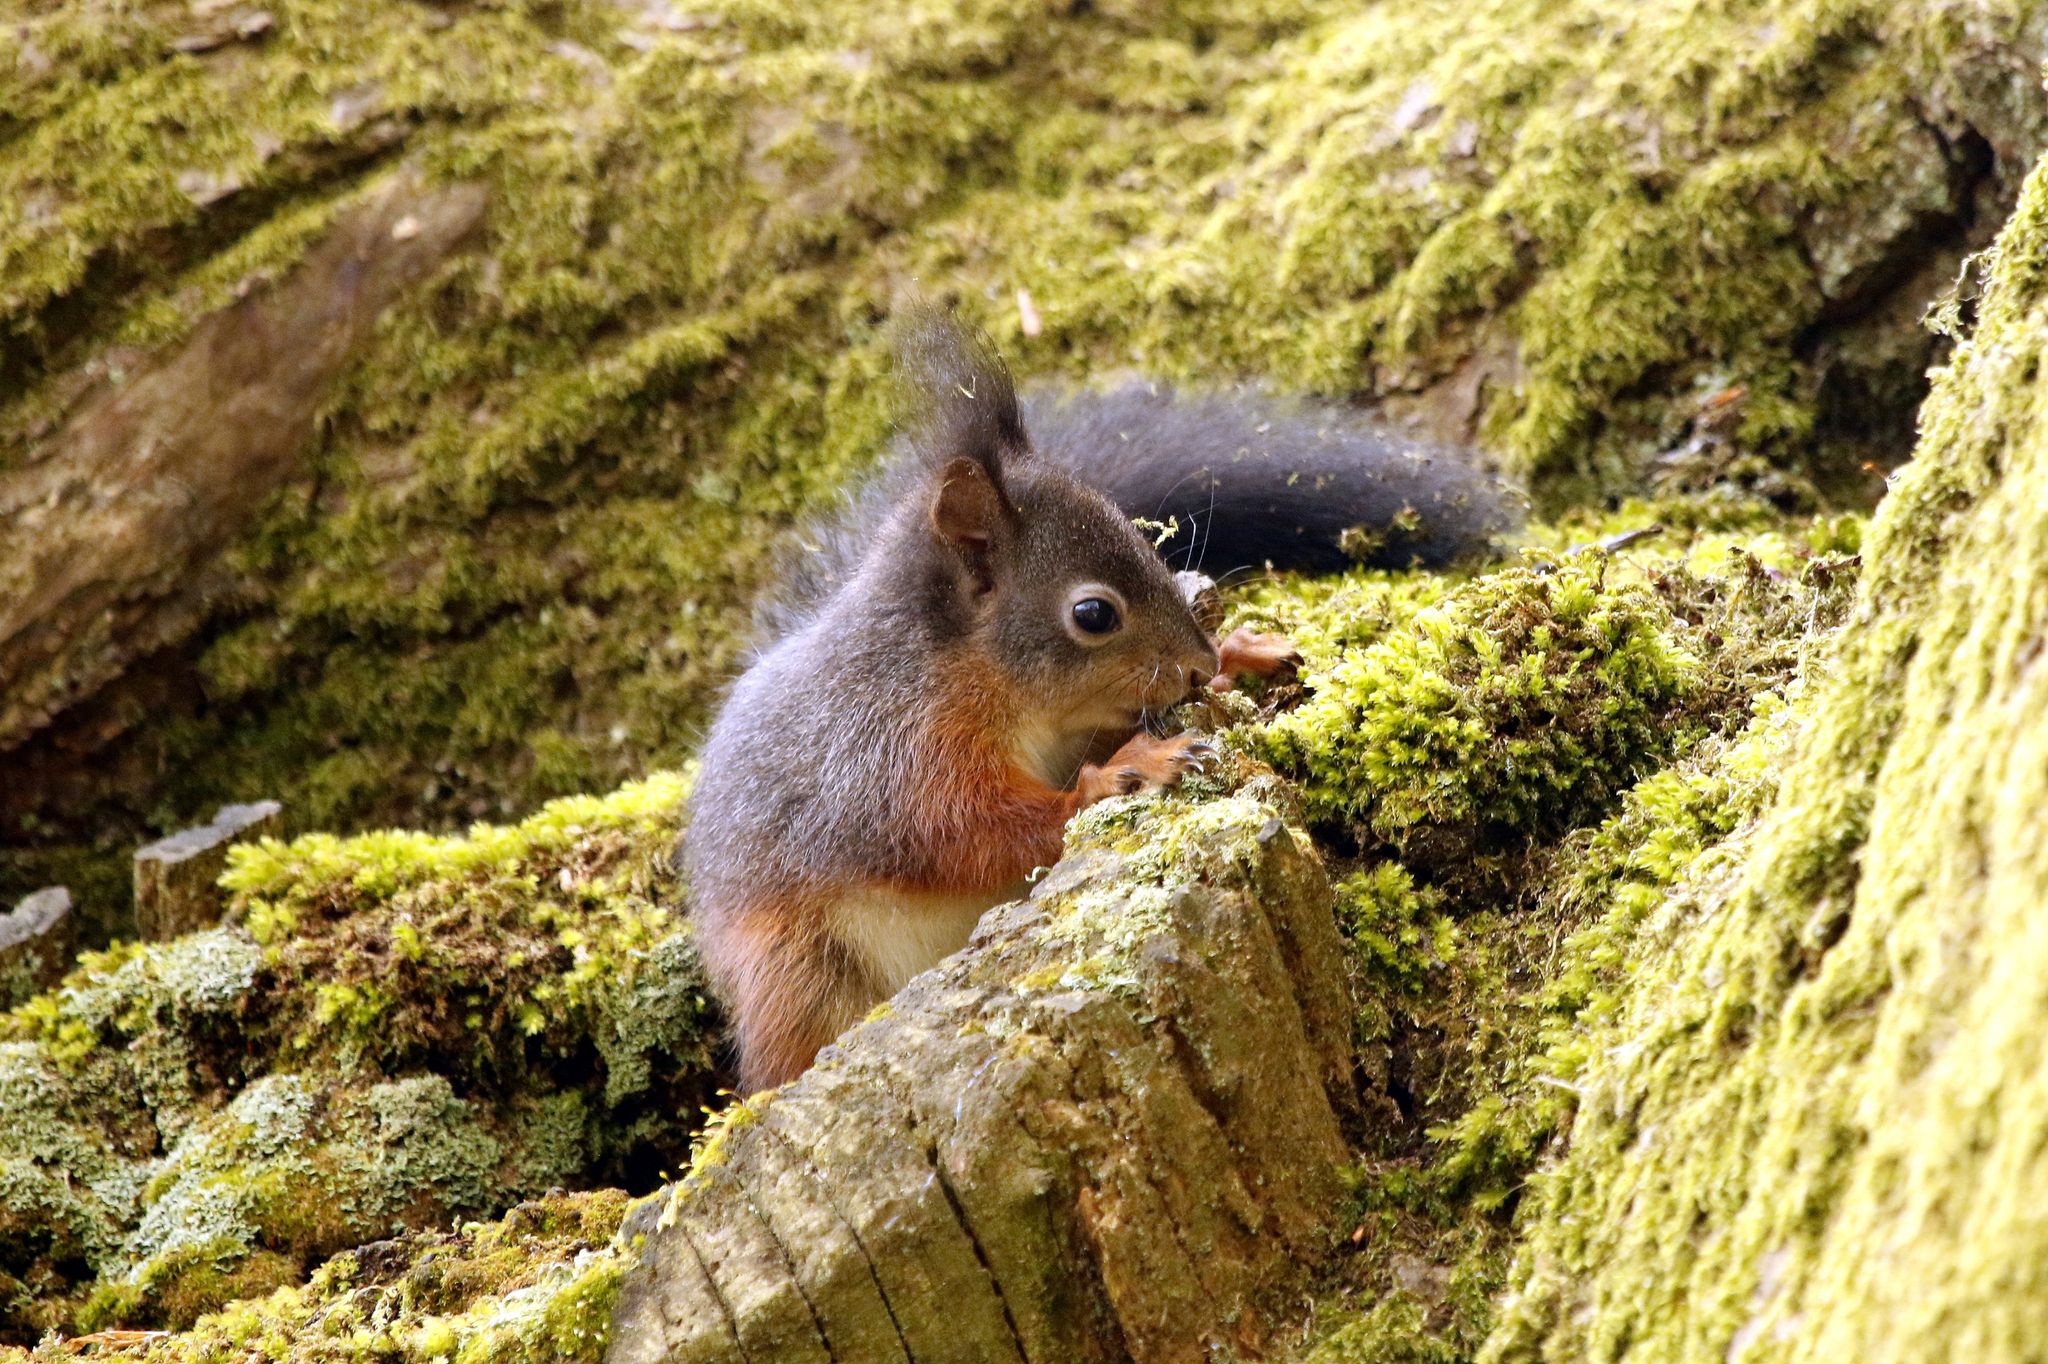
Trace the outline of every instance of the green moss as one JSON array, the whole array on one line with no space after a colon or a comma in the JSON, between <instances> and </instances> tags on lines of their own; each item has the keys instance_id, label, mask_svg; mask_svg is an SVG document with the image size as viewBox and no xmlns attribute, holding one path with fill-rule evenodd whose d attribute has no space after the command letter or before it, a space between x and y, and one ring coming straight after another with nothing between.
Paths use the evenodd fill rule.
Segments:
<instances>
[{"instance_id":1,"label":"green moss","mask_svg":"<svg viewBox=\"0 0 2048 1364\"><path fill-rule=\"evenodd\" d=\"M1432 599L1405 605L1397 581L1258 586L1248 611L1260 623L1325 630L1308 652L1308 701L1269 727L1284 732L1314 712L1319 682L1346 659L1430 638L1428 618L1464 610L1490 612L1532 583L1570 572L1648 613L1656 629L1694 642L1685 703L1643 713L1644 733L1662 736L1605 776L1620 790L1605 817L1586 807L1554 824L1530 824L1497 845L1492 874L1474 877L1467 858L1441 858L1428 840L1399 850L1366 827L1357 837L1367 851L1337 882L1338 921L1349 945L1359 1067L1380 1105L1360 1138L1348 1252L1327 1272L1305 1360L1470 1359L1489 1337L1516 1243L1516 1216L1530 1178L1574 1114L1594 1035L1632 988L1648 928L1673 887L1737 859L1782 770L1803 685L1797 679L1841 619L1854 566L1837 552L1856 543L1856 520L1791 520L1716 497L1637 505L1531 529L1535 565L1441 584ZM1482 759L1448 762L1397 790L1495 780ZM1655 523L1667 529L1604 563L1575 549ZM1360 810L1373 810L1378 790L1363 769L1350 773ZM1399 692L1347 692L1386 713L1404 702ZM1464 655L1453 648L1420 657L1448 673ZM1464 684L1444 689L1461 700L1490 693ZM1478 709L1482 728L1503 725L1500 713Z\"/></svg>"},{"instance_id":2,"label":"green moss","mask_svg":"<svg viewBox=\"0 0 2048 1364\"><path fill-rule=\"evenodd\" d=\"M1320 1303L1312 1344L1298 1356L1301 1364L1457 1364L1471 1358L1492 1323L1492 1301L1505 1271L1504 1236L1483 1221L1432 1236L1421 1229L1444 1221L1443 1209L1422 1209L1422 1215L1384 1199L1366 1199L1358 1215L1360 1263L1351 1267L1356 1286L1350 1293L1328 1295Z\"/></svg>"},{"instance_id":3,"label":"green moss","mask_svg":"<svg viewBox=\"0 0 2048 1364\"><path fill-rule=\"evenodd\" d=\"M1330 669L1345 652L1372 645L1399 626L1406 626L1419 611L1443 600L1461 579L1455 576L1358 569L1343 574L1311 578L1291 577L1262 580L1230 593L1226 621L1227 627L1247 626L1283 634L1297 647L1309 672Z\"/></svg>"},{"instance_id":4,"label":"green moss","mask_svg":"<svg viewBox=\"0 0 2048 1364\"><path fill-rule=\"evenodd\" d=\"M1394 1027L1389 1008L1396 1003L1412 1008L1424 994L1434 970L1455 955L1459 948L1456 925L1443 911L1443 894L1431 886L1418 886L1409 870L1398 862L1389 861L1341 880L1335 889L1338 924L1350 946L1355 975L1353 992L1360 1005L1357 1043L1362 1046L1386 1043Z\"/></svg>"},{"instance_id":5,"label":"green moss","mask_svg":"<svg viewBox=\"0 0 2048 1364\"><path fill-rule=\"evenodd\" d=\"M1525 944L1552 941L1501 1008L1513 1018L1514 1045L1502 1049L1500 1064L1464 1112L1437 1125L1431 1135L1439 1145L1438 1176L1482 1207L1502 1206L1523 1185L1552 1138L1572 1118L1584 1070L1593 1061L1591 1036L1637 983L1633 974L1644 928L1679 883L1711 875L1746 849L1742 836L1773 793L1789 744L1788 708L1780 692L1764 692L1757 700L1757 718L1736 736L1708 743L1689 759L1639 782L1608 821L1567 838L1548 860L1551 869L1534 891L1533 922L1519 925Z\"/></svg>"},{"instance_id":6,"label":"green moss","mask_svg":"<svg viewBox=\"0 0 2048 1364\"><path fill-rule=\"evenodd\" d=\"M1427 1307L1410 1295L1400 1295L1378 1304L1336 1327L1304 1357L1304 1364L1457 1364L1463 1357L1455 1348L1434 1338L1428 1330Z\"/></svg>"},{"instance_id":7,"label":"green moss","mask_svg":"<svg viewBox=\"0 0 2048 1364\"><path fill-rule=\"evenodd\" d=\"M1788 675L1803 616L1840 599L1841 562L1821 559L1798 580L1771 574L1755 556L1723 553L1717 572L1695 572L1679 556L1699 549L1675 545L1665 556L1617 563L1600 554L1575 554L1491 573L1402 618L1389 610L1399 596L1365 582L1362 597L1318 589L1318 608L1342 612L1336 634L1319 636L1306 655L1306 701L1257 733L1259 747L1281 770L1302 778L1307 814L1325 828L1343 831L1363 850L1385 852L1436 881L1476 890L1506 874L1517 855L1601 814L1640 777L1737 721L1753 695Z\"/></svg>"},{"instance_id":8,"label":"green moss","mask_svg":"<svg viewBox=\"0 0 2048 1364\"><path fill-rule=\"evenodd\" d=\"M1615 776L1669 751L1662 716L1682 704L1696 685L1701 663L1670 630L1671 612L1648 591L1630 584L1608 592L1601 566L1568 564L1555 573L1509 569L1443 606L1419 612L1408 627L1305 678L1311 698L1268 729L1265 748L1277 765L1304 777L1310 815L1323 822L1367 824L1374 839L1414 857L1421 839L1465 829L1457 857L1515 835L1552 831L1612 797Z\"/></svg>"},{"instance_id":9,"label":"green moss","mask_svg":"<svg viewBox=\"0 0 2048 1364\"><path fill-rule=\"evenodd\" d=\"M1788 742L1787 706L1774 691L1760 700L1758 718L1734 738L1710 740L1684 761L1639 781L1609 818L1530 858L1515 897L1502 904L1449 899L1391 860L1339 881L1339 920L1351 945L1362 1069L1395 1102L1364 1142L1353 1182L1349 1248L1321 1292L1304 1364L1471 1359L1495 1328L1495 1302L1508 1280L1518 1201L1558 1132L1571 1121L1597 1029L1631 987L1636 945L1649 913L1671 887L1741 855L1747 830L1771 792Z\"/></svg>"}]
</instances>

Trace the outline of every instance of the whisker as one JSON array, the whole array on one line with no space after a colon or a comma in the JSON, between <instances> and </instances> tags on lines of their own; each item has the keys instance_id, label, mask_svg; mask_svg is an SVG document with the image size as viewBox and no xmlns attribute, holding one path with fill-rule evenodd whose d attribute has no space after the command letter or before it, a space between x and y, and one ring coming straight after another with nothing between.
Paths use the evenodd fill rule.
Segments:
<instances>
[{"instance_id":1,"label":"whisker","mask_svg":"<svg viewBox=\"0 0 2048 1364\"><path fill-rule=\"evenodd\" d=\"M1153 520L1157 518L1174 492L1189 479L1201 476L1207 472L1205 468L1191 469L1173 482L1159 498L1153 510Z\"/></svg>"},{"instance_id":2,"label":"whisker","mask_svg":"<svg viewBox=\"0 0 2048 1364\"><path fill-rule=\"evenodd\" d=\"M1208 523L1204 530L1201 546L1201 553L1194 566L1194 571L1201 572L1201 561L1205 560L1207 549L1213 538L1213 528L1215 516L1215 504L1218 482L1212 478L1208 511Z\"/></svg>"},{"instance_id":3,"label":"whisker","mask_svg":"<svg viewBox=\"0 0 2048 1364\"><path fill-rule=\"evenodd\" d=\"M1174 552L1181 560L1179 568L1183 570L1190 569L1200 532L1200 516L1190 510L1188 514L1188 526L1185 542L1174 545ZM1172 557L1168 556L1169 566L1172 562Z\"/></svg>"},{"instance_id":4,"label":"whisker","mask_svg":"<svg viewBox=\"0 0 2048 1364\"><path fill-rule=\"evenodd\" d=\"M1218 588L1240 586L1259 581L1277 581L1280 575L1261 564L1244 564L1232 568L1215 577ZM1242 573L1251 575L1241 579L1235 576Z\"/></svg>"}]
</instances>

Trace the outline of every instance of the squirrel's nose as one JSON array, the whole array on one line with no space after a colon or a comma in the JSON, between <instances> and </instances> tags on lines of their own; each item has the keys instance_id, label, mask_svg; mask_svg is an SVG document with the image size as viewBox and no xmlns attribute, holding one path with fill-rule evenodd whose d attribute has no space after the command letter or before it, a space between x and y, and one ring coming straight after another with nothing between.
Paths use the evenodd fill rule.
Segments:
<instances>
[{"instance_id":1,"label":"squirrel's nose","mask_svg":"<svg viewBox=\"0 0 2048 1364\"><path fill-rule=\"evenodd\" d=\"M1212 678L1213 674L1199 670L1192 670L1187 675L1190 692L1199 691L1208 685Z\"/></svg>"}]
</instances>

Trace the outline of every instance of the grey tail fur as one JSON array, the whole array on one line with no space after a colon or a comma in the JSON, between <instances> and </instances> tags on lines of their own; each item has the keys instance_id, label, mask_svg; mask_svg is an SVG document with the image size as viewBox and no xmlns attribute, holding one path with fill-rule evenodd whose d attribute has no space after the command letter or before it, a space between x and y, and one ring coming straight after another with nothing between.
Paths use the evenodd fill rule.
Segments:
<instances>
[{"instance_id":1,"label":"grey tail fur","mask_svg":"<svg viewBox=\"0 0 2048 1364\"><path fill-rule=\"evenodd\" d=\"M1190 393L1134 382L1109 392L1035 398L1027 405L1027 424L1037 451L1108 495L1126 514L1178 525L1160 548L1175 568L1195 568L1218 579L1263 566L1329 573L1362 563L1378 567L1437 566L1482 549L1520 521L1520 499L1469 455L1403 435L1381 421L1334 407L1247 391Z\"/></svg>"}]
</instances>

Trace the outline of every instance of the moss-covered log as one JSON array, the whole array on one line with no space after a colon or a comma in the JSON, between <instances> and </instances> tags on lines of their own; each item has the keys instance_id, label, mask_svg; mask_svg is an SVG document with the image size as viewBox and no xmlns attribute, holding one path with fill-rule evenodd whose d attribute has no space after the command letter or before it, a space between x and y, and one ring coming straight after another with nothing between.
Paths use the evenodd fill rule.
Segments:
<instances>
[{"instance_id":1,"label":"moss-covered log","mask_svg":"<svg viewBox=\"0 0 2048 1364\"><path fill-rule=\"evenodd\" d=\"M0 199L22 209L0 224L0 485L65 477L74 425L159 373L241 294L280 288L402 174L484 196L482 236L389 310L331 392L302 467L206 584L176 584L180 629L151 632L167 649L87 701L79 693L124 656L84 640L91 665L30 710L78 702L9 756L2 894L70 878L90 916L108 919L69 848L183 825L225 801L278 795L308 828L365 818L445 824L605 785L684 754L780 532L874 454L884 434L875 321L904 281L963 296L1030 374L1086 379L1116 368L1397 398L1456 437L1479 432L1552 496L1657 470L1682 482L1732 475L1796 500L1817 472L1896 461L1932 342L1916 325L1924 301L1999 218L2044 132L2038 5L1822 0L1727 5L1303 0L1263 7L957 0L901 16L858 3L449 7L305 0L237 12L81 1L15 8L0 29ZM1044 325L1027 337L1010 300L1023 288Z\"/></svg>"},{"instance_id":2,"label":"moss-covered log","mask_svg":"<svg viewBox=\"0 0 2048 1364\"><path fill-rule=\"evenodd\" d=\"M2037 1196L2048 1184L2041 906L2048 890L2048 413L2040 378L2048 356L2048 168L2042 169L1992 253L1977 264L1982 313L1925 407L1920 447L1873 526L1853 623L1815 674L1782 788L1737 858L1721 861L1665 902L1626 950L1629 982L1564 1079L1581 1096L1565 1154L1538 1182L1514 1287L1487 1359L2032 1360L2041 1357L2048 1257Z\"/></svg>"}]
</instances>

